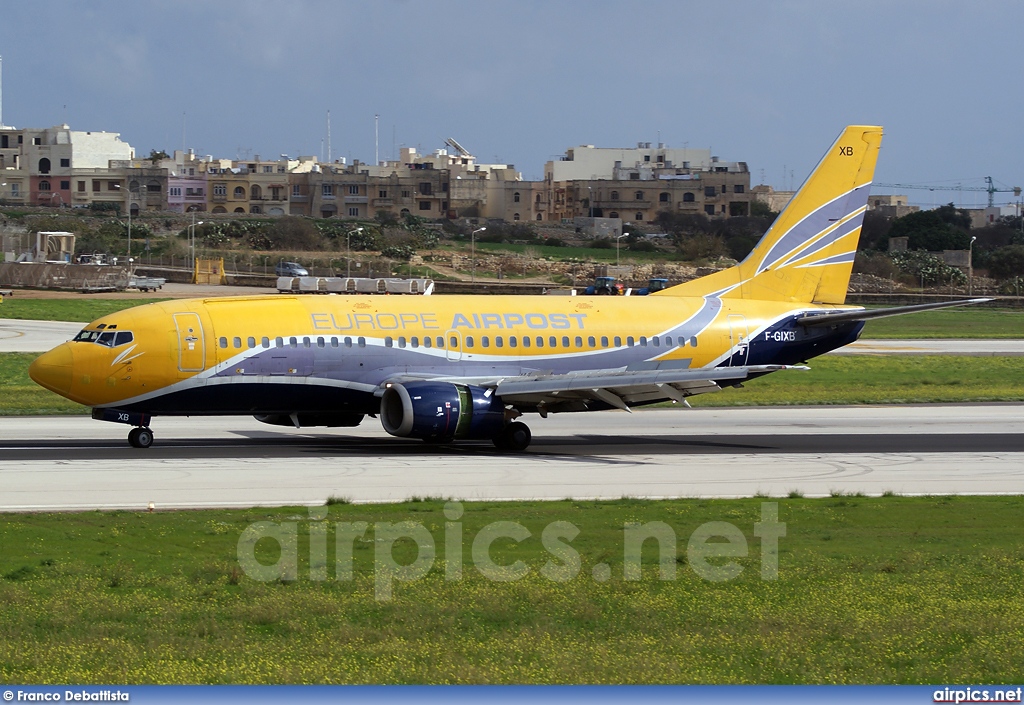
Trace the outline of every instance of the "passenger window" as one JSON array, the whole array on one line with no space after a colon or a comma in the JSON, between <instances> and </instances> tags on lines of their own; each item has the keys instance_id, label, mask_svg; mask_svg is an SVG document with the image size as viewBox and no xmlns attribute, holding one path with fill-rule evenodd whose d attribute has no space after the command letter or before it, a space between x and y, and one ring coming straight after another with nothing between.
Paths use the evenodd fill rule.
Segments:
<instances>
[{"instance_id":1,"label":"passenger window","mask_svg":"<svg viewBox=\"0 0 1024 705\"><path fill-rule=\"evenodd\" d=\"M334 349L339 347L339 339L336 337L332 337L331 340L331 345Z\"/></svg>"},{"instance_id":2,"label":"passenger window","mask_svg":"<svg viewBox=\"0 0 1024 705\"><path fill-rule=\"evenodd\" d=\"M365 337L359 337L357 341L358 348L359 347L365 347L366 345Z\"/></svg>"},{"instance_id":3,"label":"passenger window","mask_svg":"<svg viewBox=\"0 0 1024 705\"><path fill-rule=\"evenodd\" d=\"M549 336L548 342L549 346L553 348L557 347L557 338L554 336Z\"/></svg>"},{"instance_id":4,"label":"passenger window","mask_svg":"<svg viewBox=\"0 0 1024 705\"><path fill-rule=\"evenodd\" d=\"M389 347L393 347L393 339L390 335L385 338L385 346L391 348Z\"/></svg>"},{"instance_id":5,"label":"passenger window","mask_svg":"<svg viewBox=\"0 0 1024 705\"><path fill-rule=\"evenodd\" d=\"M512 348L516 348L518 344L517 341L517 337L515 336L510 336L509 341L509 346Z\"/></svg>"},{"instance_id":6,"label":"passenger window","mask_svg":"<svg viewBox=\"0 0 1024 705\"><path fill-rule=\"evenodd\" d=\"M401 335L398 339L398 346L401 348L405 348L406 346L407 341L405 337Z\"/></svg>"},{"instance_id":7,"label":"passenger window","mask_svg":"<svg viewBox=\"0 0 1024 705\"><path fill-rule=\"evenodd\" d=\"M437 336L436 341L436 347L444 349L444 340L443 336ZM454 338L453 340L453 347L455 347Z\"/></svg>"},{"instance_id":8,"label":"passenger window","mask_svg":"<svg viewBox=\"0 0 1024 705\"><path fill-rule=\"evenodd\" d=\"M602 336L601 341L601 347L606 349L609 345L609 340L607 336Z\"/></svg>"},{"instance_id":9,"label":"passenger window","mask_svg":"<svg viewBox=\"0 0 1024 705\"><path fill-rule=\"evenodd\" d=\"M247 340L247 346L251 349L256 347L256 342L255 338L250 336Z\"/></svg>"},{"instance_id":10,"label":"passenger window","mask_svg":"<svg viewBox=\"0 0 1024 705\"><path fill-rule=\"evenodd\" d=\"M694 336L690 338L690 343L693 347L697 347L698 344L698 340L696 336Z\"/></svg>"},{"instance_id":11,"label":"passenger window","mask_svg":"<svg viewBox=\"0 0 1024 705\"><path fill-rule=\"evenodd\" d=\"M117 346L123 345L132 342L133 338L133 333L126 331L121 331L116 334L115 342L114 345Z\"/></svg>"},{"instance_id":12,"label":"passenger window","mask_svg":"<svg viewBox=\"0 0 1024 705\"><path fill-rule=\"evenodd\" d=\"M648 345L648 341L646 337L644 336L640 336L639 341L639 343L641 347L645 347Z\"/></svg>"},{"instance_id":13,"label":"passenger window","mask_svg":"<svg viewBox=\"0 0 1024 705\"><path fill-rule=\"evenodd\" d=\"M290 337L289 342L289 343L292 348L296 348L298 345L298 341L296 337Z\"/></svg>"},{"instance_id":14,"label":"passenger window","mask_svg":"<svg viewBox=\"0 0 1024 705\"><path fill-rule=\"evenodd\" d=\"M481 341L482 347L486 348L490 346L490 340L488 336L482 336Z\"/></svg>"},{"instance_id":15,"label":"passenger window","mask_svg":"<svg viewBox=\"0 0 1024 705\"><path fill-rule=\"evenodd\" d=\"M322 337L318 337L317 340L317 347L319 348L323 348L326 346L325 339Z\"/></svg>"},{"instance_id":16,"label":"passenger window","mask_svg":"<svg viewBox=\"0 0 1024 705\"><path fill-rule=\"evenodd\" d=\"M672 336L666 336L665 341L665 345L668 347L672 347L673 343L673 339Z\"/></svg>"},{"instance_id":17,"label":"passenger window","mask_svg":"<svg viewBox=\"0 0 1024 705\"><path fill-rule=\"evenodd\" d=\"M473 348L474 346L474 340L472 336L467 336L465 339L465 346L468 348Z\"/></svg>"},{"instance_id":18,"label":"passenger window","mask_svg":"<svg viewBox=\"0 0 1024 705\"><path fill-rule=\"evenodd\" d=\"M495 341L495 346L499 348L503 347L503 338L500 336L496 336Z\"/></svg>"},{"instance_id":19,"label":"passenger window","mask_svg":"<svg viewBox=\"0 0 1024 705\"><path fill-rule=\"evenodd\" d=\"M433 347L432 346L432 338L429 336L425 336L423 341L424 347L429 348Z\"/></svg>"},{"instance_id":20,"label":"passenger window","mask_svg":"<svg viewBox=\"0 0 1024 705\"><path fill-rule=\"evenodd\" d=\"M282 337L277 337L275 340L275 344L277 348L280 348L284 346L284 342Z\"/></svg>"},{"instance_id":21,"label":"passenger window","mask_svg":"<svg viewBox=\"0 0 1024 705\"><path fill-rule=\"evenodd\" d=\"M658 336L653 336L652 338L652 342L654 347L660 347L660 340Z\"/></svg>"},{"instance_id":22,"label":"passenger window","mask_svg":"<svg viewBox=\"0 0 1024 705\"><path fill-rule=\"evenodd\" d=\"M453 336L450 339L450 345L452 349L456 349L458 346L458 341L457 337Z\"/></svg>"},{"instance_id":23,"label":"passenger window","mask_svg":"<svg viewBox=\"0 0 1024 705\"><path fill-rule=\"evenodd\" d=\"M241 338L239 337L234 337L232 343L233 341L233 346L236 350L241 348Z\"/></svg>"},{"instance_id":24,"label":"passenger window","mask_svg":"<svg viewBox=\"0 0 1024 705\"><path fill-rule=\"evenodd\" d=\"M525 334L522 343L523 341L523 347L525 348L529 348L531 343L530 337L526 335Z\"/></svg>"},{"instance_id":25,"label":"passenger window","mask_svg":"<svg viewBox=\"0 0 1024 705\"><path fill-rule=\"evenodd\" d=\"M633 337L628 335L627 340L627 345L628 347L632 347L635 345L635 341Z\"/></svg>"},{"instance_id":26,"label":"passenger window","mask_svg":"<svg viewBox=\"0 0 1024 705\"><path fill-rule=\"evenodd\" d=\"M621 338L620 336L615 336L614 339L614 347L621 347L622 343Z\"/></svg>"},{"instance_id":27,"label":"passenger window","mask_svg":"<svg viewBox=\"0 0 1024 705\"><path fill-rule=\"evenodd\" d=\"M591 336L589 337L588 338L588 346L592 348L596 347L596 342L595 337Z\"/></svg>"},{"instance_id":28,"label":"passenger window","mask_svg":"<svg viewBox=\"0 0 1024 705\"><path fill-rule=\"evenodd\" d=\"M570 341L568 336L563 336L562 339L562 347L567 348L571 347L570 346Z\"/></svg>"},{"instance_id":29,"label":"passenger window","mask_svg":"<svg viewBox=\"0 0 1024 705\"><path fill-rule=\"evenodd\" d=\"M226 337L220 337L219 340L219 347L225 350L228 346L228 342ZM101 334L101 343L102 341L103 336Z\"/></svg>"},{"instance_id":30,"label":"passenger window","mask_svg":"<svg viewBox=\"0 0 1024 705\"><path fill-rule=\"evenodd\" d=\"M303 337L303 346L307 348L311 347L311 341L309 337Z\"/></svg>"},{"instance_id":31,"label":"passenger window","mask_svg":"<svg viewBox=\"0 0 1024 705\"><path fill-rule=\"evenodd\" d=\"M418 348L419 346L419 340L417 336L413 336L411 339L411 347L414 348Z\"/></svg>"},{"instance_id":32,"label":"passenger window","mask_svg":"<svg viewBox=\"0 0 1024 705\"><path fill-rule=\"evenodd\" d=\"M346 348L351 348L352 346L352 338L347 336L344 340L344 344Z\"/></svg>"}]
</instances>

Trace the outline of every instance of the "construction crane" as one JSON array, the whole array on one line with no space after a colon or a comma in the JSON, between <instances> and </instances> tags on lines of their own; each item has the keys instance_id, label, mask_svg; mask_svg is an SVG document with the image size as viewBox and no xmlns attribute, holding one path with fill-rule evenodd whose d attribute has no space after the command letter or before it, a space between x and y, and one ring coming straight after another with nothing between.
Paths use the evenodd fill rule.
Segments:
<instances>
[{"instance_id":1,"label":"construction crane","mask_svg":"<svg viewBox=\"0 0 1024 705\"><path fill-rule=\"evenodd\" d=\"M988 207L994 207L994 194L1002 192L1009 193L1013 193L1015 197L1020 197L1022 192L1021 187L1006 188L1002 189L995 187L991 176L984 177L986 183L986 187L966 187L962 186L948 187L941 187L930 185L902 184L894 183L873 183L874 186L890 188L914 190L945 191L983 191L988 193Z\"/></svg>"}]
</instances>

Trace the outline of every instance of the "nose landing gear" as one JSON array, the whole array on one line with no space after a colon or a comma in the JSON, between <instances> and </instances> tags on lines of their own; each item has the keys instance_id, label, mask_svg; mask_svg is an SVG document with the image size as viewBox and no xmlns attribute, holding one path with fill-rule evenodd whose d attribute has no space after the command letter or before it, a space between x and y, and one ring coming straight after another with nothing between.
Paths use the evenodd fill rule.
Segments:
<instances>
[{"instance_id":1,"label":"nose landing gear","mask_svg":"<svg viewBox=\"0 0 1024 705\"><path fill-rule=\"evenodd\" d=\"M147 448L151 446L154 439L154 435L151 429L147 427L138 427L132 429L128 435L128 441L131 446L135 448Z\"/></svg>"}]
</instances>

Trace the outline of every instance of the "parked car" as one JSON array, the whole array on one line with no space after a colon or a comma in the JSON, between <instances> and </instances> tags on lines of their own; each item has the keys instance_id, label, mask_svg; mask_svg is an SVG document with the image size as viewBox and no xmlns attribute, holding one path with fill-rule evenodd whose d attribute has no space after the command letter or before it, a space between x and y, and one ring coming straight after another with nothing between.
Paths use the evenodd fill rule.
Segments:
<instances>
[{"instance_id":1,"label":"parked car","mask_svg":"<svg viewBox=\"0 0 1024 705\"><path fill-rule=\"evenodd\" d=\"M275 272L278 277L302 277L309 276L308 270L296 262L279 262L275 268Z\"/></svg>"}]
</instances>

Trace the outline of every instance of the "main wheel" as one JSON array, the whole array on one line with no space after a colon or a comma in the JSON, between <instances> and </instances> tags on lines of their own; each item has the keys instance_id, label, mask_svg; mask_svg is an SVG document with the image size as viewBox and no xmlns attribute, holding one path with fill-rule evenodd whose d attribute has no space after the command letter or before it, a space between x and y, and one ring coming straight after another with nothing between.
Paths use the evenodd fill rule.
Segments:
<instances>
[{"instance_id":1,"label":"main wheel","mask_svg":"<svg viewBox=\"0 0 1024 705\"><path fill-rule=\"evenodd\" d=\"M532 435L527 425L521 422L512 422L506 426L499 434L495 436L492 442L500 450L516 452L520 452L524 450L529 446L532 439Z\"/></svg>"},{"instance_id":2,"label":"main wheel","mask_svg":"<svg viewBox=\"0 0 1024 705\"><path fill-rule=\"evenodd\" d=\"M133 447L138 448L147 448L152 445L154 438L152 430L147 427L138 427L131 430L128 435L129 444Z\"/></svg>"}]
</instances>

